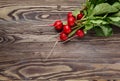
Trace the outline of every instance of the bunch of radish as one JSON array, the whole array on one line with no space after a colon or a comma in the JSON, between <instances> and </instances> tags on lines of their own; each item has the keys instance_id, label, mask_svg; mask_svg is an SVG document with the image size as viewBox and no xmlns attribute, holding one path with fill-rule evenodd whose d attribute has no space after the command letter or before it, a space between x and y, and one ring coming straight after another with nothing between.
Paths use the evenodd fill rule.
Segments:
<instances>
[{"instance_id":1,"label":"bunch of radish","mask_svg":"<svg viewBox=\"0 0 120 81\"><path fill-rule=\"evenodd\" d=\"M86 0L85 6L81 10L79 9L74 10L76 11L70 12L67 14L67 24L62 24L64 23L60 20L55 21L53 25L57 31L60 31L60 39L61 41L65 41L75 37L83 38L88 31L92 29L95 32L96 36L101 36L108 37L113 35L113 30L112 26L115 25L116 27L120 27L120 0Z\"/></svg>"},{"instance_id":2,"label":"bunch of radish","mask_svg":"<svg viewBox=\"0 0 120 81\"><path fill-rule=\"evenodd\" d=\"M82 19L83 15L84 17L83 13L79 13L77 16L77 18L74 16L73 16L72 12L68 12L67 17L67 24L62 24L64 23L60 20L56 20L53 25L57 32L58 30L60 32L60 36L59 37L61 41L64 41L70 38L71 36L69 38L69 34L74 30L74 27L78 24L76 24L78 20ZM82 29L78 29L75 33L74 36L81 38L84 37L84 31Z\"/></svg>"}]
</instances>

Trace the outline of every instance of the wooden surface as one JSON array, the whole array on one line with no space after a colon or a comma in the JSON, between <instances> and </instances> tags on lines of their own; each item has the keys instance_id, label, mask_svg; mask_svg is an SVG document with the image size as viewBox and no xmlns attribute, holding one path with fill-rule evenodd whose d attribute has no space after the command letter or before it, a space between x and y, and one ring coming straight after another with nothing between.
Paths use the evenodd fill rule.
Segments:
<instances>
[{"instance_id":1,"label":"wooden surface","mask_svg":"<svg viewBox=\"0 0 120 81\"><path fill-rule=\"evenodd\" d=\"M54 20L58 19L65 20L66 18L66 13L75 9L76 8L80 8L81 4L84 3L84 0L0 0L0 81L3 80L11 80L9 81L18 80L23 80L27 81L31 80L48 81L86 81L90 80L95 81L107 81L105 80L111 81L115 81L120 78L120 32L119 34L120 29L115 29L118 31L111 37L106 38L102 37L95 37L92 33L86 36L85 38L81 39L75 39L63 45L60 41L55 48L54 52L49 58L45 60L57 39L57 34L53 28L48 26L48 24L50 24L54 22Z\"/></svg>"}]
</instances>

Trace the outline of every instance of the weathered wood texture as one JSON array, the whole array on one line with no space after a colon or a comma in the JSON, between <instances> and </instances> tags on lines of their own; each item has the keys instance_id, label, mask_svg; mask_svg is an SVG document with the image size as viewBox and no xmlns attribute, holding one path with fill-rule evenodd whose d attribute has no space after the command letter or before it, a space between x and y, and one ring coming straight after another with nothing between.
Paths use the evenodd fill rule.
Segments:
<instances>
[{"instance_id":1,"label":"weathered wood texture","mask_svg":"<svg viewBox=\"0 0 120 81\"><path fill-rule=\"evenodd\" d=\"M85 0L29 0L0 0L0 80L28 80L51 81L82 81L80 80L83 79L92 79L96 81L96 79L107 79L105 80L97 80L100 81L104 81L112 79L111 81L115 81L115 80L120 78L120 48L119 50L120 44L120 32L119 34L120 28L116 29L117 31L118 32L111 37L106 38L102 37L95 37L93 32L89 35L82 39L75 39L68 43L64 44L63 45L60 41L55 48L54 52L49 58L45 60L53 46L56 40L58 39L56 34L57 34L53 28L47 25L53 23L54 20L59 19L65 20L66 18L66 13L78 7L79 8L84 1ZM88 81L86 80L82 80L83 81Z\"/></svg>"}]
</instances>

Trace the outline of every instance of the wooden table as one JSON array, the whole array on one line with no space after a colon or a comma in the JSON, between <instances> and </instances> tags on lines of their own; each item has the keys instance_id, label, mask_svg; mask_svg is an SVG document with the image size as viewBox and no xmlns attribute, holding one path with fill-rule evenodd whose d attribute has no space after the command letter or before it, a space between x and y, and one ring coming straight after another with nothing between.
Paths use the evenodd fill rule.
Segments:
<instances>
[{"instance_id":1,"label":"wooden table","mask_svg":"<svg viewBox=\"0 0 120 81\"><path fill-rule=\"evenodd\" d=\"M120 78L120 32L119 34L120 29L117 29L117 33L116 33L111 37L106 38L102 37L97 37L93 34L86 35L85 38L81 39L74 39L70 42L63 44L61 42L57 43L57 44L52 55L46 59L50 52L57 39L57 33L52 26L51 28L47 25L52 23L57 19L65 20L67 12L74 10L76 8L80 8L81 4L84 3L84 0L0 0L0 81L3 80L12 80L10 81L17 80L25 80L54 81L78 81L82 80L84 81L89 80L91 79L95 81L98 79L104 79L109 80L111 79L115 81L115 80Z\"/></svg>"}]
</instances>

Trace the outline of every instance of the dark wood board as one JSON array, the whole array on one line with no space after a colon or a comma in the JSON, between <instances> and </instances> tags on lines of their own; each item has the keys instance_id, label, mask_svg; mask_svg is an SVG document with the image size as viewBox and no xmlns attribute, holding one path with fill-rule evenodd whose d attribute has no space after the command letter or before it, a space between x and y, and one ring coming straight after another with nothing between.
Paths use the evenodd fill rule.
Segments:
<instances>
[{"instance_id":1,"label":"dark wood board","mask_svg":"<svg viewBox=\"0 0 120 81\"><path fill-rule=\"evenodd\" d=\"M51 28L47 25L52 23L57 19L66 20L66 16L67 12L71 11L77 8L81 8L82 4L86 1L82 0L47 0L0 0L0 80L18 81L19 80L30 81L28 80L49 81L119 81L120 75L120 48L119 50L120 44L120 32L119 34L120 28L114 30L118 33L116 33L111 37L96 37L93 32L85 36L85 38L81 39L74 39L69 42L65 44L58 42L58 43L55 48L53 53L50 57L46 59L46 58L49 54L53 46L58 39L57 37L57 33L52 26Z\"/></svg>"}]
</instances>

